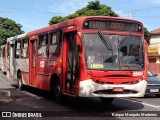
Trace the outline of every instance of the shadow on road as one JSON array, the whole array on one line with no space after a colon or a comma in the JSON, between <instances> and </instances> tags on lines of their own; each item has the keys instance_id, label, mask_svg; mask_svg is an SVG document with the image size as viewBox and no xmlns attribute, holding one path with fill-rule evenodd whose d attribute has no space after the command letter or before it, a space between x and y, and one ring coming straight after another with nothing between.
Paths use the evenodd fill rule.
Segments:
<instances>
[{"instance_id":1,"label":"shadow on road","mask_svg":"<svg viewBox=\"0 0 160 120\"><path fill-rule=\"evenodd\" d=\"M106 105L102 104L99 98L79 98L64 96L63 99L63 103L61 104L56 103L51 96L49 92L42 90L37 89L32 87L25 86L25 88L24 90L29 92L38 96L40 96L49 101L51 101L55 104L59 104L58 105L67 107L69 109L77 111L77 110L80 111L104 112L108 111L112 112L121 111L127 111L129 110L134 111L139 110L144 108L143 104L135 102L129 101L127 99L119 98L115 98L115 99L112 104L108 105Z\"/></svg>"}]
</instances>

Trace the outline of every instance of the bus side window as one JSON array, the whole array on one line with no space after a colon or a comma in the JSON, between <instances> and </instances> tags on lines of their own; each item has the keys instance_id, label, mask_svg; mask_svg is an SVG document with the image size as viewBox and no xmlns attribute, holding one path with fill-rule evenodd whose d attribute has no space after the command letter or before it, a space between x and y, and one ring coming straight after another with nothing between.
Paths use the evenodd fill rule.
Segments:
<instances>
[{"instance_id":1,"label":"bus side window","mask_svg":"<svg viewBox=\"0 0 160 120\"><path fill-rule=\"evenodd\" d=\"M22 40L22 55L21 53L23 59L24 58L28 58L29 53L28 55L28 49L29 45L28 42L28 38L26 38Z\"/></svg>"},{"instance_id":2,"label":"bus side window","mask_svg":"<svg viewBox=\"0 0 160 120\"><path fill-rule=\"evenodd\" d=\"M51 33L50 36L50 41L49 52L49 56L50 58L59 57L61 50L61 40L62 42L61 37L61 31L59 31L57 32Z\"/></svg>"},{"instance_id":3,"label":"bus side window","mask_svg":"<svg viewBox=\"0 0 160 120\"><path fill-rule=\"evenodd\" d=\"M38 55L37 53L38 57L39 58L43 58L48 57L47 53L48 39L48 34L43 34L45 35L40 35L39 38L39 42L38 51Z\"/></svg>"},{"instance_id":4,"label":"bus side window","mask_svg":"<svg viewBox=\"0 0 160 120\"><path fill-rule=\"evenodd\" d=\"M15 51L15 58L20 58L21 54L21 40L17 40L16 42Z\"/></svg>"}]
</instances>

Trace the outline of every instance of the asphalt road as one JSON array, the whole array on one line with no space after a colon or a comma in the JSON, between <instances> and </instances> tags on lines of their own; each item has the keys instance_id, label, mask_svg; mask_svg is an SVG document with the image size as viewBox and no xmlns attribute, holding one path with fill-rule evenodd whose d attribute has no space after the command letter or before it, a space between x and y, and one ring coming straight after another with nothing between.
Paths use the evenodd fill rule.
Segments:
<instances>
[{"instance_id":1,"label":"asphalt road","mask_svg":"<svg viewBox=\"0 0 160 120\"><path fill-rule=\"evenodd\" d=\"M48 92L35 89L35 88L30 87L26 87L24 91L21 91L14 87L10 85L10 83L8 79L0 72L0 84L5 84L7 90L11 92L11 97L6 97L0 98L0 109L1 113L7 111L12 113L12 118L0 118L0 120L7 119L13 119L11 120L17 119L22 120L26 119L43 120L41 119L50 120L57 120L55 119L62 120L71 120L69 119L77 120L81 119L86 120L100 120L98 119L105 120L130 120L135 119L139 120L143 119L148 120L159 120L160 118L160 117L156 117L156 115L160 115L160 98L156 98L155 96L150 96L143 98L116 98L112 104L110 105L103 105L98 98L78 98L66 97L64 98L64 102L61 104L56 103L50 96ZM16 117L17 113L21 114L26 115L25 112L30 113L36 113L34 112L41 114L42 118L32 118L30 115L30 118L22 117ZM1 86L5 89L4 85L0 85ZM5 80L7 83L3 82Z\"/></svg>"}]
</instances>

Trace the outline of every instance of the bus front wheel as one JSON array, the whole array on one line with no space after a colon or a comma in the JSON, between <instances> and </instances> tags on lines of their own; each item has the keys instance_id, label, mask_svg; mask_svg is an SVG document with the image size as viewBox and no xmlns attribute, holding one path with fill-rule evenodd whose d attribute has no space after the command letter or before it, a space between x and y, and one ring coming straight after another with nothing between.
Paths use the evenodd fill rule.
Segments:
<instances>
[{"instance_id":1,"label":"bus front wheel","mask_svg":"<svg viewBox=\"0 0 160 120\"><path fill-rule=\"evenodd\" d=\"M52 94L55 101L59 103L63 102L62 101L62 96L59 82L52 82L51 85L51 94Z\"/></svg>"},{"instance_id":2,"label":"bus front wheel","mask_svg":"<svg viewBox=\"0 0 160 120\"><path fill-rule=\"evenodd\" d=\"M159 98L160 98L160 94L156 94L156 97Z\"/></svg>"}]
</instances>

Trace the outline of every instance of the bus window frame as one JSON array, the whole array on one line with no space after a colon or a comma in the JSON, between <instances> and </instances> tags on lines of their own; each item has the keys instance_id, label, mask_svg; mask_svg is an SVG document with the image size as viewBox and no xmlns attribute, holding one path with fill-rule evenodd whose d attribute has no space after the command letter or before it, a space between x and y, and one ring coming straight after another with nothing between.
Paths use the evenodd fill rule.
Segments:
<instances>
[{"instance_id":1,"label":"bus window frame","mask_svg":"<svg viewBox=\"0 0 160 120\"><path fill-rule=\"evenodd\" d=\"M2 56L4 59L5 55L5 47L3 47L2 50Z\"/></svg>"},{"instance_id":2,"label":"bus window frame","mask_svg":"<svg viewBox=\"0 0 160 120\"><path fill-rule=\"evenodd\" d=\"M48 32L44 32L46 33L42 33L38 35L38 41L37 54L37 58L39 59L48 58L48 52L47 54L49 42L49 36ZM47 37L47 44L46 42L44 46L41 42L40 44L40 38L41 36L45 37L43 36L47 35L46 39ZM46 47L44 51L45 53L45 57L44 55L42 56L43 55L39 56L39 52L40 48L44 48L42 47ZM44 39L45 38L43 38L43 39Z\"/></svg>"},{"instance_id":3,"label":"bus window frame","mask_svg":"<svg viewBox=\"0 0 160 120\"><path fill-rule=\"evenodd\" d=\"M15 39L15 50L14 53L15 51L14 56L16 59L20 59L21 57L21 52L22 42L21 44L22 40L21 39L17 39L16 41ZM19 57L17 57L17 50L19 50ZM20 45L18 49L17 48L17 43L20 43Z\"/></svg>"},{"instance_id":4,"label":"bus window frame","mask_svg":"<svg viewBox=\"0 0 160 120\"><path fill-rule=\"evenodd\" d=\"M21 45L22 43L21 47L21 58L24 59L28 59L29 58L29 38L25 37L27 38L22 38L22 40ZM23 54L23 50L26 49L26 56L25 58L22 54ZM27 41L27 45L28 45L26 48L24 45L25 42L23 41Z\"/></svg>"},{"instance_id":5,"label":"bus window frame","mask_svg":"<svg viewBox=\"0 0 160 120\"><path fill-rule=\"evenodd\" d=\"M49 54L48 57L51 58L58 58L60 56L62 45L62 31L60 30L56 30L58 31L51 31L49 34L49 44L48 51L49 49L48 54ZM56 46L54 50L54 53L58 53L55 55L50 56L50 47L53 47L51 46ZM53 37L54 33L56 36L56 40L53 44Z\"/></svg>"}]
</instances>

